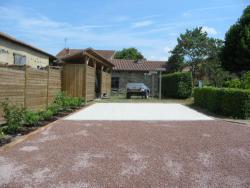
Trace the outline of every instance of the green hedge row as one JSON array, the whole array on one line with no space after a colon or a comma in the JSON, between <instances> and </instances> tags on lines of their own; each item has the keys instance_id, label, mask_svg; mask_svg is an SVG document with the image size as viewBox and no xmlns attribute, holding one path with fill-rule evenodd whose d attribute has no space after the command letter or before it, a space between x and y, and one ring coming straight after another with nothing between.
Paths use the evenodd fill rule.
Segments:
<instances>
[{"instance_id":1,"label":"green hedge row","mask_svg":"<svg viewBox=\"0 0 250 188\"><path fill-rule=\"evenodd\" d=\"M182 99L190 97L192 93L192 77L191 73L187 72L187 73L176 72L178 73L175 73L163 75L162 80L162 96L166 98L178 98Z\"/></svg>"},{"instance_id":2,"label":"green hedge row","mask_svg":"<svg viewBox=\"0 0 250 188\"><path fill-rule=\"evenodd\" d=\"M205 88L195 88L194 91L194 102L196 106L199 106L211 112L221 115L229 116L235 118L246 119L250 118L250 90L235 89L229 88L218 88L209 87Z\"/></svg>"}]
</instances>

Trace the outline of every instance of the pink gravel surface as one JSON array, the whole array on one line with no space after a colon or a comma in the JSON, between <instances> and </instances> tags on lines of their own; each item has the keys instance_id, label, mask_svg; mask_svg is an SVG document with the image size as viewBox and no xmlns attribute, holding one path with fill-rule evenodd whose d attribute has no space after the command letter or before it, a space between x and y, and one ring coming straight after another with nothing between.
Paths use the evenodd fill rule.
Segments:
<instances>
[{"instance_id":1,"label":"pink gravel surface","mask_svg":"<svg viewBox=\"0 0 250 188\"><path fill-rule=\"evenodd\" d=\"M73 121L62 120L56 122L54 126L48 128L9 148L0 148L0 187L26 187L39 187L43 188L56 187L82 188L95 187L223 187L250 187L250 126L219 121L185 121L181 122L175 121L170 122L156 121Z\"/></svg>"}]
</instances>

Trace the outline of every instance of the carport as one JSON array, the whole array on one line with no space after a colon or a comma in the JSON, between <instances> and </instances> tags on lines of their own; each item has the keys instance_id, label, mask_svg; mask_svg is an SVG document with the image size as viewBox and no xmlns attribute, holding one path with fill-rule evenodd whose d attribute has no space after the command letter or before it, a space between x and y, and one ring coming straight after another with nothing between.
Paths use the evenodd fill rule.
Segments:
<instances>
[{"instance_id":1,"label":"carport","mask_svg":"<svg viewBox=\"0 0 250 188\"><path fill-rule=\"evenodd\" d=\"M62 88L66 95L76 97L84 97L88 101L92 100L96 98L109 97L111 93L111 75L113 64L89 47L88 49L82 50L76 53L66 55L61 59L63 66L63 71Z\"/></svg>"}]
</instances>

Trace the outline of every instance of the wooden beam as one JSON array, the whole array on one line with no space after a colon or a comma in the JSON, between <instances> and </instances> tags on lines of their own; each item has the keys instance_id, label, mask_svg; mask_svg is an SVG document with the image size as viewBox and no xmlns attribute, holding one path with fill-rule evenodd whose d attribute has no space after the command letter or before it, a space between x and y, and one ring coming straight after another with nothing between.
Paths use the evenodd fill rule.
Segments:
<instances>
[{"instance_id":1,"label":"wooden beam","mask_svg":"<svg viewBox=\"0 0 250 188\"><path fill-rule=\"evenodd\" d=\"M88 88L87 83L87 72L89 60L89 57L86 57L85 60L85 71L84 69L85 72L84 77L85 81L84 79L85 83L85 97L84 95L85 99L85 104L87 104L87 86Z\"/></svg>"},{"instance_id":2,"label":"wooden beam","mask_svg":"<svg viewBox=\"0 0 250 188\"><path fill-rule=\"evenodd\" d=\"M100 82L100 92L101 96L100 96L102 99L102 94L103 90L102 92L103 78L102 80L104 66L102 64L101 69Z\"/></svg>"},{"instance_id":3,"label":"wooden beam","mask_svg":"<svg viewBox=\"0 0 250 188\"><path fill-rule=\"evenodd\" d=\"M86 52L84 52L84 56L85 55L91 58L96 60L97 62L102 64L103 65L110 67L112 66L102 60Z\"/></svg>"}]
</instances>

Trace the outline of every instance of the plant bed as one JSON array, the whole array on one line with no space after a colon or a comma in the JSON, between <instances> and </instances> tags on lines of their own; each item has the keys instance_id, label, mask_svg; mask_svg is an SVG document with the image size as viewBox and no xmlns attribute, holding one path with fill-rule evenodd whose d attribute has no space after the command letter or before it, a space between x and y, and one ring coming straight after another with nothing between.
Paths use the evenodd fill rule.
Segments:
<instances>
[{"instance_id":1,"label":"plant bed","mask_svg":"<svg viewBox=\"0 0 250 188\"><path fill-rule=\"evenodd\" d=\"M10 135L4 135L0 137L0 147L6 144L11 142L12 141L14 136Z\"/></svg>"},{"instance_id":2,"label":"plant bed","mask_svg":"<svg viewBox=\"0 0 250 188\"><path fill-rule=\"evenodd\" d=\"M55 101L44 110L39 112L29 111L21 107L10 104L8 100L2 103L4 113L4 117L6 121L4 124L0 125L0 146L9 143L18 137L29 133L37 129L55 121L72 113L73 112L78 110L84 106L83 104L84 100L81 98L74 98L65 96L62 92L55 99Z\"/></svg>"}]
</instances>

